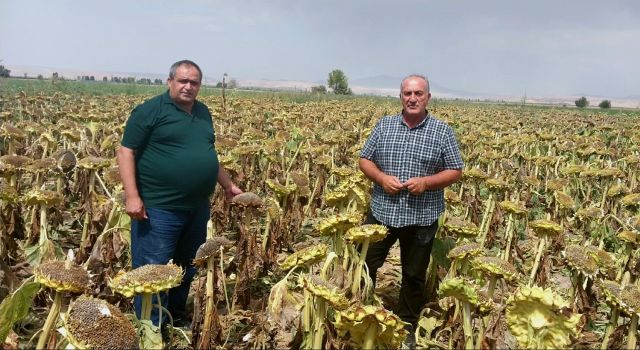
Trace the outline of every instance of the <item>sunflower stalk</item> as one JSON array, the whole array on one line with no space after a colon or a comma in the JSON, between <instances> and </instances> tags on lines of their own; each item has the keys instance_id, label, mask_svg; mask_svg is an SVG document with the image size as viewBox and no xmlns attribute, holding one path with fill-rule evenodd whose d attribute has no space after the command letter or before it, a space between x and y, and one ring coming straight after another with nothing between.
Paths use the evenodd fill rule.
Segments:
<instances>
[{"instance_id":1,"label":"sunflower stalk","mask_svg":"<svg viewBox=\"0 0 640 350\"><path fill-rule=\"evenodd\" d=\"M490 192L485 209L482 220L480 228L480 235L481 235L479 243L483 246L484 245L489 228L494 209L495 209L495 202L493 198L493 192Z\"/></svg>"},{"instance_id":2,"label":"sunflower stalk","mask_svg":"<svg viewBox=\"0 0 640 350\"><path fill-rule=\"evenodd\" d=\"M544 251L546 243L546 239L544 235L540 239L537 249L537 250L533 266L531 272L528 284L528 286L532 286L534 284L535 278L542 256L542 254Z\"/></svg>"},{"instance_id":3,"label":"sunflower stalk","mask_svg":"<svg viewBox=\"0 0 640 350\"><path fill-rule=\"evenodd\" d=\"M471 321L471 316L470 303L467 301L461 301L462 310L463 316L463 328L465 340L465 349L475 349L473 341L473 331Z\"/></svg>"},{"instance_id":4,"label":"sunflower stalk","mask_svg":"<svg viewBox=\"0 0 640 350\"><path fill-rule=\"evenodd\" d=\"M36 349L44 349L48 348L49 335L54 328L58 319L61 308L62 302L62 293L56 290L53 305L49 311L48 315L37 343Z\"/></svg>"}]
</instances>

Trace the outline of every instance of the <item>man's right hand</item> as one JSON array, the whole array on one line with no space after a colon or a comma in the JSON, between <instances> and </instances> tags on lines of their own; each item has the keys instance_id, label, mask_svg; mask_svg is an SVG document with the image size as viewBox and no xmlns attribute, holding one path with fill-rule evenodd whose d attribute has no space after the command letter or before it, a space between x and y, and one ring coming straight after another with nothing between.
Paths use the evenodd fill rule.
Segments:
<instances>
[{"instance_id":1,"label":"man's right hand","mask_svg":"<svg viewBox=\"0 0 640 350\"><path fill-rule=\"evenodd\" d=\"M147 214L143 202L139 196L135 197L129 198L126 199L126 209L125 207L126 212L132 219L139 220L148 219Z\"/></svg>"},{"instance_id":2,"label":"man's right hand","mask_svg":"<svg viewBox=\"0 0 640 350\"><path fill-rule=\"evenodd\" d=\"M404 186L403 185L397 177L384 174L378 183L382 186L384 191L388 194L395 194L402 190Z\"/></svg>"}]
</instances>

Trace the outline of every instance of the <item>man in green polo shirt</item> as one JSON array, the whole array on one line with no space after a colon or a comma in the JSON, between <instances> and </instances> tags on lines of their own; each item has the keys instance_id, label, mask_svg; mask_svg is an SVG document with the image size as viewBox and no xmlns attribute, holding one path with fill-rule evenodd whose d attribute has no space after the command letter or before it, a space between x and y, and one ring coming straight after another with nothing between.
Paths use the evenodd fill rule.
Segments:
<instances>
[{"instance_id":1,"label":"man in green polo shirt","mask_svg":"<svg viewBox=\"0 0 640 350\"><path fill-rule=\"evenodd\" d=\"M174 63L171 67L168 80L168 91L144 102L133 110L126 124L120 148L117 153L118 163L124 188L127 214L132 218L131 229L132 268L150 264L166 264L171 260L185 269L185 275L181 285L170 290L167 295L162 295L162 303L179 323L188 321L185 309L187 296L195 271L192 261L198 248L206 240L206 224L210 217L209 202L217 182L223 187L227 200L242 192L231 180L227 172L219 164L215 146L215 135L211 115L206 105L196 100L202 81L202 73L197 64L187 59ZM139 317L141 301L139 297L133 302ZM157 308L153 309L152 320L158 325Z\"/></svg>"}]
</instances>

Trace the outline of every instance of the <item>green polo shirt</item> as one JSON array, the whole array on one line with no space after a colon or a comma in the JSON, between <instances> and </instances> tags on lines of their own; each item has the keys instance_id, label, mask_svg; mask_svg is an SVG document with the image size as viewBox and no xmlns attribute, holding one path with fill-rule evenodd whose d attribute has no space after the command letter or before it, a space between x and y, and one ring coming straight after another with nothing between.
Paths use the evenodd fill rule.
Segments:
<instances>
[{"instance_id":1,"label":"green polo shirt","mask_svg":"<svg viewBox=\"0 0 640 350\"><path fill-rule=\"evenodd\" d=\"M168 92L152 98L137 106L132 112L126 124L121 145L136 151L136 179L139 192L146 208L189 210L207 203L215 188L219 167L217 154L214 146L215 136L211 115L207 107L199 101L195 101L191 114L187 113L174 102Z\"/></svg>"}]
</instances>

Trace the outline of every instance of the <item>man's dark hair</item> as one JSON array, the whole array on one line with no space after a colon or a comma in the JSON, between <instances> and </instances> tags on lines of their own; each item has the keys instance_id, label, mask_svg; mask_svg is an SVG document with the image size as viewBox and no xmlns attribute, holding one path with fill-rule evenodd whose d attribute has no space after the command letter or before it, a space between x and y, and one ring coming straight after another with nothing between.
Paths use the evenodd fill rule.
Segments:
<instances>
[{"instance_id":1,"label":"man's dark hair","mask_svg":"<svg viewBox=\"0 0 640 350\"><path fill-rule=\"evenodd\" d=\"M171 65L169 75L169 79L173 79L176 75L176 71L179 66L186 65L195 67L198 71L200 76L200 81L202 81L203 75L201 70L199 66L194 62L190 60L181 60L176 62Z\"/></svg>"}]
</instances>

